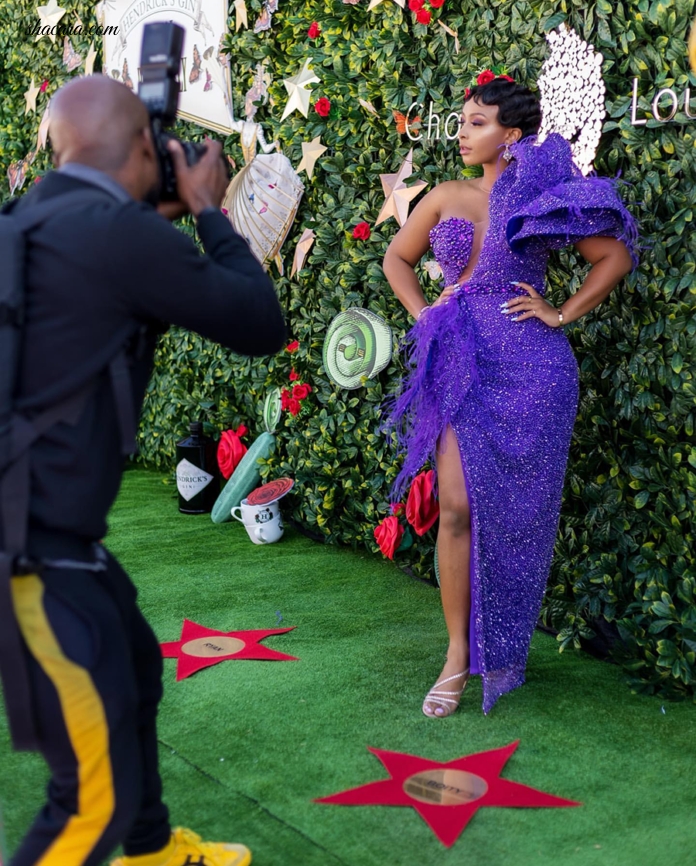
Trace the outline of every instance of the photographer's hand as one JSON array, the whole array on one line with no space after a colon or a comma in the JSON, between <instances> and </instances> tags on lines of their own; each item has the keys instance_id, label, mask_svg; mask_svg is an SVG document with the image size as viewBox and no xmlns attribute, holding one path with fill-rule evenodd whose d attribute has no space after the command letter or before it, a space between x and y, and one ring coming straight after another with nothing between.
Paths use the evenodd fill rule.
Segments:
<instances>
[{"instance_id":1,"label":"photographer's hand","mask_svg":"<svg viewBox=\"0 0 696 866\"><path fill-rule=\"evenodd\" d=\"M179 199L196 218L205 207L219 208L229 181L222 157L222 148L220 144L209 139L206 142L206 151L200 160L193 166L188 167L182 146L176 141L169 141L168 146L175 169Z\"/></svg>"}]
</instances>

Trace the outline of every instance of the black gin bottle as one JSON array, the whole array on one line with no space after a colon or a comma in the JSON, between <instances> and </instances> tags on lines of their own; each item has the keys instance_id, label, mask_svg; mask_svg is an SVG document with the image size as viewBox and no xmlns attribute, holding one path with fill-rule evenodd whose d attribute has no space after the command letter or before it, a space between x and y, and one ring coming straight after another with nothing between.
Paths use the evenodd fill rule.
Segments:
<instances>
[{"instance_id":1,"label":"black gin bottle","mask_svg":"<svg viewBox=\"0 0 696 866\"><path fill-rule=\"evenodd\" d=\"M210 513L219 494L219 478L216 453L217 445L212 439L204 435L202 422L193 422L189 424L190 435L176 444L176 473L180 513L199 514Z\"/></svg>"}]
</instances>

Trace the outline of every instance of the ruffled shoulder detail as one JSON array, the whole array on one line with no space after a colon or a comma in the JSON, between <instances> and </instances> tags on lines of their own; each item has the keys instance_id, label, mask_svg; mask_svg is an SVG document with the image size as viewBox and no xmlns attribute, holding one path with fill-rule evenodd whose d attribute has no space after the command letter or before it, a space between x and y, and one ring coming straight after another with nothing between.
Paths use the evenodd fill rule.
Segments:
<instances>
[{"instance_id":1,"label":"ruffled shoulder detail","mask_svg":"<svg viewBox=\"0 0 696 866\"><path fill-rule=\"evenodd\" d=\"M588 237L604 235L613 236L625 243L631 255L635 267L638 262L637 251L638 231L636 221L624 206L618 194L615 181L593 175L584 177L573 161L569 142L557 133L551 133L540 146L535 145L536 137L528 137L510 148L517 161L515 185L520 184L527 193L524 204L508 217L506 227L507 242L514 253L523 253L532 240L540 240L547 249L560 249Z\"/></svg>"},{"instance_id":2,"label":"ruffled shoulder detail","mask_svg":"<svg viewBox=\"0 0 696 866\"><path fill-rule=\"evenodd\" d=\"M573 177L582 177L582 174L573 161L570 143L558 133L550 133L541 144L537 144L537 135L531 135L512 145L510 149L516 163L516 183L520 183L528 188L535 188L541 191Z\"/></svg>"}]
</instances>

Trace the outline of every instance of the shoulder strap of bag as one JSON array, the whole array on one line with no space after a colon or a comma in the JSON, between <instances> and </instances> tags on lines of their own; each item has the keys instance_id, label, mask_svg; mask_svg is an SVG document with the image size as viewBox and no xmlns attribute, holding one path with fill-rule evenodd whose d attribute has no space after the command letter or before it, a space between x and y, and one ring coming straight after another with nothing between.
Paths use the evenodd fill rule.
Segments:
<instances>
[{"instance_id":1,"label":"shoulder strap of bag","mask_svg":"<svg viewBox=\"0 0 696 866\"><path fill-rule=\"evenodd\" d=\"M111 194L95 186L88 188L76 190L49 198L17 211L14 202L12 209L4 215L9 216L18 229L24 232L39 225L57 214L62 214L68 209L98 201L118 202Z\"/></svg>"},{"instance_id":2,"label":"shoulder strap of bag","mask_svg":"<svg viewBox=\"0 0 696 866\"><path fill-rule=\"evenodd\" d=\"M67 398L30 418L11 410L20 341L19 329L22 322L24 283L23 267L20 261L4 286L0 280L0 325L10 329L6 346L8 353L4 382L0 381L0 419L5 430L5 445L0 463L0 519L3 531L3 549L0 553L0 668L14 749L31 750L38 748L39 736L35 718L31 691L19 627L15 617L11 583L13 577L41 570L41 563L29 562L26 553L30 492L30 464L29 453L31 445L58 422L76 424L96 384L96 376ZM89 189L60 195L15 213L14 207L3 209L0 220L10 220L8 241L13 233L17 242L16 257L24 257L23 234L54 216L74 207L105 199L108 194L98 189ZM126 344L138 329L130 325L123 333L120 352L108 363L119 422L123 453L135 451L136 422L133 404ZM68 563L66 567L84 567L90 570L104 568L103 563Z\"/></svg>"}]
</instances>

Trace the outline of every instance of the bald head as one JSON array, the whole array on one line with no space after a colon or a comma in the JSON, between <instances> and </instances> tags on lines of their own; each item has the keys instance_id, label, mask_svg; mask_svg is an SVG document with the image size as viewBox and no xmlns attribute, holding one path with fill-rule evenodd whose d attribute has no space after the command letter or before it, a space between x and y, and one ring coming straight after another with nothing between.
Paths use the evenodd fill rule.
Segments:
<instances>
[{"instance_id":1,"label":"bald head","mask_svg":"<svg viewBox=\"0 0 696 866\"><path fill-rule=\"evenodd\" d=\"M57 163L78 162L109 173L116 172L123 168L129 159L138 138L149 125L148 113L142 101L121 83L102 74L72 80L56 93L51 102L49 134Z\"/></svg>"}]
</instances>

